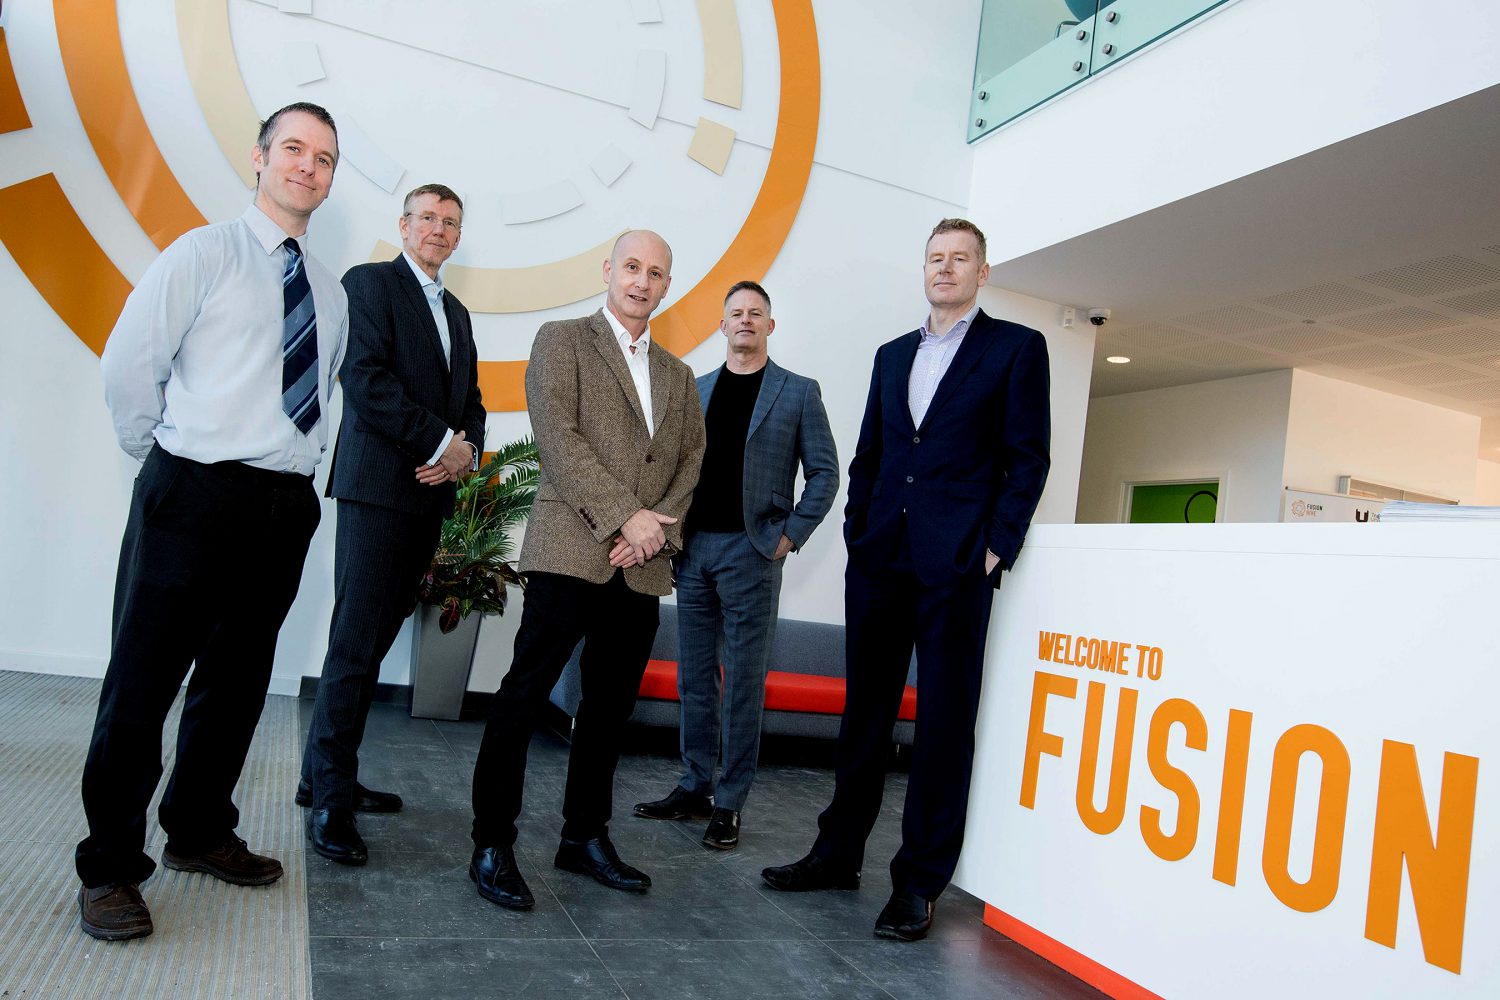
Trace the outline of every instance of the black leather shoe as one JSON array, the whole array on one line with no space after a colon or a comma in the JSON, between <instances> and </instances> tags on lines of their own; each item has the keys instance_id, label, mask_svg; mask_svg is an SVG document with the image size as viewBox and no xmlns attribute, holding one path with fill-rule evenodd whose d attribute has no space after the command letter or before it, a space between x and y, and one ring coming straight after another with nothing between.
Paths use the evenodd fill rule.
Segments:
<instances>
[{"instance_id":1,"label":"black leather shoe","mask_svg":"<svg viewBox=\"0 0 1500 1000\"><path fill-rule=\"evenodd\" d=\"M245 886L269 885L282 878L283 868L277 859L255 854L249 850L245 842L232 834L227 841L214 850L192 855L178 853L169 843L162 853L162 863L169 869L188 872L204 872L230 884Z\"/></svg>"},{"instance_id":2,"label":"black leather shoe","mask_svg":"<svg viewBox=\"0 0 1500 1000\"><path fill-rule=\"evenodd\" d=\"M637 803L634 807L634 814L643 818L666 820L700 819L709 818L714 811L711 799L707 796L689 792L678 785L665 798L650 802Z\"/></svg>"},{"instance_id":3,"label":"black leather shoe","mask_svg":"<svg viewBox=\"0 0 1500 1000\"><path fill-rule=\"evenodd\" d=\"M831 889L856 890L860 885L861 872L837 868L819 856L810 854L802 859L788 865L768 867L762 870L763 881L774 890L795 892Z\"/></svg>"},{"instance_id":4,"label":"black leather shoe","mask_svg":"<svg viewBox=\"0 0 1500 1000\"><path fill-rule=\"evenodd\" d=\"M916 941L926 936L932 926L933 903L912 891L896 888L877 919L874 930L874 936L905 941Z\"/></svg>"},{"instance_id":5,"label":"black leather shoe","mask_svg":"<svg viewBox=\"0 0 1500 1000\"><path fill-rule=\"evenodd\" d=\"M394 793L371 790L356 781L353 811L360 812L390 813L400 811L404 805L400 796ZM300 780L294 798L295 804L302 807L310 807L313 803L312 789L308 782Z\"/></svg>"},{"instance_id":6,"label":"black leather shoe","mask_svg":"<svg viewBox=\"0 0 1500 1000\"><path fill-rule=\"evenodd\" d=\"M706 846L720 850L732 850L737 846L740 827L740 813L735 810L715 808L701 842Z\"/></svg>"},{"instance_id":7,"label":"black leather shoe","mask_svg":"<svg viewBox=\"0 0 1500 1000\"><path fill-rule=\"evenodd\" d=\"M358 832L352 811L344 808L315 809L310 815L307 824L307 835L316 853L337 863L355 866L367 864L368 858L367 846Z\"/></svg>"},{"instance_id":8,"label":"black leather shoe","mask_svg":"<svg viewBox=\"0 0 1500 1000\"><path fill-rule=\"evenodd\" d=\"M536 901L519 871L512 846L493 846L474 850L469 869L469 877L477 883L479 895L488 901L509 909L518 910L531 910Z\"/></svg>"},{"instance_id":9,"label":"black leather shoe","mask_svg":"<svg viewBox=\"0 0 1500 1000\"><path fill-rule=\"evenodd\" d=\"M622 861L607 835L585 841L562 840L554 861L556 867L566 871L589 875L602 884L612 888L643 893L651 886L651 880L649 876Z\"/></svg>"},{"instance_id":10,"label":"black leather shoe","mask_svg":"<svg viewBox=\"0 0 1500 1000\"><path fill-rule=\"evenodd\" d=\"M102 940L123 940L150 935L153 931L152 918L137 886L110 884L93 888L81 887L79 892L80 922L81 929L92 937Z\"/></svg>"}]
</instances>

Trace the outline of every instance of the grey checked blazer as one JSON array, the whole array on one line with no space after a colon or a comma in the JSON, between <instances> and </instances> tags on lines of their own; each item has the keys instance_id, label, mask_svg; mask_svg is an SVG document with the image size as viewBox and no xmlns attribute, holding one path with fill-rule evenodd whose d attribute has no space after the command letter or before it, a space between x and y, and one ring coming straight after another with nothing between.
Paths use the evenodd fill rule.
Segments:
<instances>
[{"instance_id":1,"label":"grey checked blazer","mask_svg":"<svg viewBox=\"0 0 1500 1000\"><path fill-rule=\"evenodd\" d=\"M691 368L654 341L648 351L654 431L648 431L635 387L616 338L601 310L585 318L544 323L536 335L525 377L527 403L541 461L541 478L520 554L520 570L564 574L603 584L616 572L607 559L617 531L630 516L644 507L679 519L676 524L664 526L666 549L645 565L624 570L627 585L637 592L664 596L671 593L670 556L682 546L682 523L698 478L705 442L704 421Z\"/></svg>"},{"instance_id":2,"label":"grey checked blazer","mask_svg":"<svg viewBox=\"0 0 1500 1000\"><path fill-rule=\"evenodd\" d=\"M744 462L743 511L747 534L755 549L770 560L783 533L800 549L831 509L839 484L838 460L833 436L817 382L787 370L768 359L748 429ZM705 416L722 366L696 380L702 409ZM806 480L801 498L793 503L795 480L799 461Z\"/></svg>"}]
</instances>

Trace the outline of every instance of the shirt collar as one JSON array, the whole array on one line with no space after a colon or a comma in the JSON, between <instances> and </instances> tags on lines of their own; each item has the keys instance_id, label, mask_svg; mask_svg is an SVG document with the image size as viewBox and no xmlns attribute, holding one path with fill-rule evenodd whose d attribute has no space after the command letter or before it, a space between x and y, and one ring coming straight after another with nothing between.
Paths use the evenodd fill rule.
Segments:
<instances>
[{"instance_id":1,"label":"shirt collar","mask_svg":"<svg viewBox=\"0 0 1500 1000\"><path fill-rule=\"evenodd\" d=\"M928 319L924 319L919 329L923 342L944 342L962 334L969 328L979 311L980 306L976 303L948 332L940 336L933 334L928 328L927 323L930 318L930 312Z\"/></svg>"},{"instance_id":2,"label":"shirt collar","mask_svg":"<svg viewBox=\"0 0 1500 1000\"><path fill-rule=\"evenodd\" d=\"M441 293L443 289L441 278L441 270L437 279L430 276L411 258L409 254L403 251L402 256L410 267L414 275L423 289L424 293L427 292L428 286L436 286L437 292Z\"/></svg>"},{"instance_id":3,"label":"shirt collar","mask_svg":"<svg viewBox=\"0 0 1500 1000\"><path fill-rule=\"evenodd\" d=\"M650 330L649 325L639 338L632 340L630 332L619 322L607 306L601 310L623 352L629 353L629 347L633 344L636 348L636 354L645 356L648 352L650 345Z\"/></svg>"},{"instance_id":4,"label":"shirt collar","mask_svg":"<svg viewBox=\"0 0 1500 1000\"><path fill-rule=\"evenodd\" d=\"M252 201L241 218L245 223L266 254L269 255L281 247L289 235ZM304 255L307 251L307 234L292 238L296 239Z\"/></svg>"}]
</instances>

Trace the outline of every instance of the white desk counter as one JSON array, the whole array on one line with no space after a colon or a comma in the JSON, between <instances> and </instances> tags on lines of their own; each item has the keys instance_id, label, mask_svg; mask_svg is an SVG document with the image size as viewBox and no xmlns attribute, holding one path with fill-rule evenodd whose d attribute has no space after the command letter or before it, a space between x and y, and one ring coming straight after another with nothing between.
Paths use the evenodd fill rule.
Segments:
<instances>
[{"instance_id":1,"label":"white desk counter","mask_svg":"<svg viewBox=\"0 0 1500 1000\"><path fill-rule=\"evenodd\" d=\"M1003 584L991 627L966 844L955 882L988 903L987 922L1116 997L1500 998L1500 594L1500 524L1227 525L1042 525L1033 527L1016 570Z\"/></svg>"}]
</instances>

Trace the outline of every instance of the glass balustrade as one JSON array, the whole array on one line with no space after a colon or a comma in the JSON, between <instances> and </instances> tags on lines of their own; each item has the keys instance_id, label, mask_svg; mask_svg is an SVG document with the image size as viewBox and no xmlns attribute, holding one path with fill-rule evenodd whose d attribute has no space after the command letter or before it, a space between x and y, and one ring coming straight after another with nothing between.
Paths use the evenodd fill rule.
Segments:
<instances>
[{"instance_id":1,"label":"glass balustrade","mask_svg":"<svg viewBox=\"0 0 1500 1000\"><path fill-rule=\"evenodd\" d=\"M984 0L967 135L971 142L1071 88L1136 51L1229 0Z\"/></svg>"}]
</instances>

